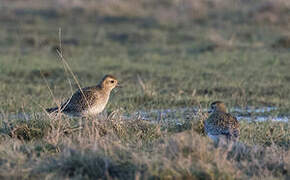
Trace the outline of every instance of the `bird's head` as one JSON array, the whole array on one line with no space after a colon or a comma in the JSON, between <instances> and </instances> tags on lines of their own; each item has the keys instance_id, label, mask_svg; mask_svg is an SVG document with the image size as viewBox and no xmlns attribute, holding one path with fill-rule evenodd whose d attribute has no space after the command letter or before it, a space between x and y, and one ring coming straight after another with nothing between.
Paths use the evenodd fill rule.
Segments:
<instances>
[{"instance_id":1,"label":"bird's head","mask_svg":"<svg viewBox=\"0 0 290 180\"><path fill-rule=\"evenodd\" d=\"M227 110L226 105L221 101L215 101L211 103L210 108L208 112L208 113L217 112L225 112L226 114Z\"/></svg>"},{"instance_id":2,"label":"bird's head","mask_svg":"<svg viewBox=\"0 0 290 180\"><path fill-rule=\"evenodd\" d=\"M111 75L105 75L102 80L101 83L102 88L103 88L110 91L116 87L120 87L118 80L113 76Z\"/></svg>"}]
</instances>

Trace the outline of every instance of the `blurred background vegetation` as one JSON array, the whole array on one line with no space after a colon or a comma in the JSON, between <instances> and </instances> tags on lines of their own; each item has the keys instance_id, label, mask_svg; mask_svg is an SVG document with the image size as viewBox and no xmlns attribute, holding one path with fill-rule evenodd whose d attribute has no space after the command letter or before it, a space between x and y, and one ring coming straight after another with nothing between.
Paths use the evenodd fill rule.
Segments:
<instances>
[{"instance_id":1,"label":"blurred background vegetation","mask_svg":"<svg viewBox=\"0 0 290 180\"><path fill-rule=\"evenodd\" d=\"M259 0L255 1L241 0L237 1L225 0L142 0L138 1L130 0L53 0L49 1L27 0L0 0L0 56L1 106L4 110L13 111L23 108L27 111L40 109L39 105L48 106L52 105L48 89L43 77L47 79L52 90L57 99L66 98L71 89L67 80L72 77L66 74L62 64L57 55L56 51L60 46L59 32L61 28L61 37L62 51L70 66L81 82L81 86L94 85L105 74L111 73L119 78L123 83L125 88L118 92L113 102L108 106L115 108L119 105L130 111L143 108L183 107L201 105L207 106L210 101L218 99L225 100L230 106L274 106L281 107L279 113L286 113L285 108L289 108L289 100L290 96L289 87L290 76L288 72L290 39L289 29L290 11L290 3L286 0ZM140 76L145 86L141 86L137 76ZM73 80L73 89L77 88Z\"/></svg>"}]
</instances>

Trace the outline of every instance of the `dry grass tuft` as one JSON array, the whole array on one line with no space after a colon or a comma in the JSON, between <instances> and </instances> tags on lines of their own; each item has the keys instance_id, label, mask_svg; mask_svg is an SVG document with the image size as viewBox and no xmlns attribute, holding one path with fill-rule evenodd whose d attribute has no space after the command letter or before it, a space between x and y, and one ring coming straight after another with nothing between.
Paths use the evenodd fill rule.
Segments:
<instances>
[{"instance_id":1,"label":"dry grass tuft","mask_svg":"<svg viewBox=\"0 0 290 180\"><path fill-rule=\"evenodd\" d=\"M0 144L0 164L1 168L0 173L1 177L28 178L45 178L96 179L100 178L105 179L115 178L120 179L134 179L138 177L146 178L177 179L181 178L206 179L233 179L263 178L267 177L274 178L285 177L289 171L289 147L278 143L287 142L287 134L281 135L281 132L288 133L285 124L268 124L266 128L262 123L256 126L252 124L242 124L242 134L250 134L251 137L241 137L241 141L227 145L215 146L209 139L201 134L202 123L206 116L200 112L196 118L191 119L189 125L178 131L168 131L169 128L143 121L135 117L123 119L120 113L116 112L106 116L88 119L70 119L59 116L55 118L43 119L49 131L43 134L41 139L34 131L41 132L42 126L32 119L33 124L26 124L22 121L14 122L14 127L9 134L14 136L9 136L2 132ZM262 138L267 138L269 134L260 134L267 129L272 135L271 145L263 144ZM258 139L252 145L250 139ZM246 129L257 129L255 131Z\"/></svg>"}]
</instances>

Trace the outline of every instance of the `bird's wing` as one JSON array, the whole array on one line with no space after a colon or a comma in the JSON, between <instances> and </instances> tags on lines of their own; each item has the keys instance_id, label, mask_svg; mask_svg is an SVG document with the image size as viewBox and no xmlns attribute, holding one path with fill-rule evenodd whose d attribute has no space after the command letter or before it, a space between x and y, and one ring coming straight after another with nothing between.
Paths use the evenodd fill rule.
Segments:
<instances>
[{"instance_id":1,"label":"bird's wing","mask_svg":"<svg viewBox=\"0 0 290 180\"><path fill-rule=\"evenodd\" d=\"M236 118L230 114L228 113L213 113L207 120L205 126L207 132L209 132L214 135L222 134L225 135L230 135L235 132L237 134L240 132L236 132L234 131L239 131L239 124Z\"/></svg>"},{"instance_id":2,"label":"bird's wing","mask_svg":"<svg viewBox=\"0 0 290 180\"><path fill-rule=\"evenodd\" d=\"M230 124L230 131L231 135L236 136L234 137L238 137L240 134L240 128L239 123L236 117L235 117L228 113L227 115L228 115L231 123Z\"/></svg>"},{"instance_id":3,"label":"bird's wing","mask_svg":"<svg viewBox=\"0 0 290 180\"><path fill-rule=\"evenodd\" d=\"M65 112L66 111L80 111L84 110L88 108L99 98L97 93L95 93L96 89L96 87L88 87L77 91L73 94L71 98L66 101L62 106Z\"/></svg>"}]
</instances>

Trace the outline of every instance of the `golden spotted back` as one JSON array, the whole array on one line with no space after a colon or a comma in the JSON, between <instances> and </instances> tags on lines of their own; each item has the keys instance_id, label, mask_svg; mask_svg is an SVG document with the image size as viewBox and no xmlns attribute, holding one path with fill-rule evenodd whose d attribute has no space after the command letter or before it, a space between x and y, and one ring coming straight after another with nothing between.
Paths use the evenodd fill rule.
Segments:
<instances>
[{"instance_id":1,"label":"golden spotted back","mask_svg":"<svg viewBox=\"0 0 290 180\"><path fill-rule=\"evenodd\" d=\"M205 122L205 132L210 136L225 136L229 139L234 139L238 138L240 133L239 124L238 120L232 115L231 114L226 112L226 110L225 106L222 102L218 101L220 102L214 104L214 106L210 105L213 110L211 114Z\"/></svg>"}]
</instances>

